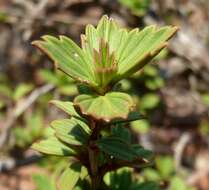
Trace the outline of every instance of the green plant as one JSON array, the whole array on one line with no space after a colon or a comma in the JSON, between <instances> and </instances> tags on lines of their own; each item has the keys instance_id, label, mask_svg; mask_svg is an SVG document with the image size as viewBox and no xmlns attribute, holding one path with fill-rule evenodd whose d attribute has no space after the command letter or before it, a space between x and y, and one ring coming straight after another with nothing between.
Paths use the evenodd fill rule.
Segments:
<instances>
[{"instance_id":1,"label":"green plant","mask_svg":"<svg viewBox=\"0 0 209 190\"><path fill-rule=\"evenodd\" d=\"M50 102L71 116L69 119L64 119L56 120L51 123L54 132L49 138L33 144L34 149L46 154L71 157L70 166L65 169L57 181L58 187L63 190L72 189L111 189L111 185L104 182L103 178L105 174L123 167L132 167L141 168L152 164L152 153L137 144L133 144L130 131L127 127L128 123L132 121L142 119L141 115L134 111L134 102L132 98L128 93L118 92L117 84L120 80L128 77L136 72L143 67L149 62L163 49L167 46L167 42L176 32L178 28L169 26L158 29L154 26L150 26L140 31L136 29L129 31L120 28L115 21L104 16L100 21L96 29L91 25L87 25L85 35L81 35L82 48L78 47L72 40L62 35L59 39L51 36L44 36L43 40L32 43L49 56L55 63L56 67L77 82L81 83L80 88L81 94L75 97L74 102L66 102L55 100Z\"/></svg>"},{"instance_id":2,"label":"green plant","mask_svg":"<svg viewBox=\"0 0 209 190\"><path fill-rule=\"evenodd\" d=\"M42 175L40 174L34 174L33 173L32 178L36 186L37 190L45 190L47 186L47 189L50 190L56 190L55 188L55 184L54 186L53 181L50 180L49 177L43 174Z\"/></svg>"},{"instance_id":3,"label":"green plant","mask_svg":"<svg viewBox=\"0 0 209 190\"><path fill-rule=\"evenodd\" d=\"M32 91L34 87L33 86L33 85L25 83L18 84L14 89L8 84L5 81L5 85L4 83L0 84L0 94L3 98L7 99L13 103L17 103L20 99L24 98L25 95Z\"/></svg>"},{"instance_id":4,"label":"green plant","mask_svg":"<svg viewBox=\"0 0 209 190\"><path fill-rule=\"evenodd\" d=\"M156 184L160 184L159 183L163 186L164 186L170 190L195 190L195 188L191 187L184 181L182 177L183 177L182 174L176 172L175 169L174 165L174 161L171 156L158 156L155 158L156 164L156 168L146 168L142 171L144 178L145 178L149 181L151 181Z\"/></svg>"},{"instance_id":5,"label":"green plant","mask_svg":"<svg viewBox=\"0 0 209 190\"><path fill-rule=\"evenodd\" d=\"M78 94L78 91L75 84L74 83L73 79L70 78L61 72L57 72L56 75L51 71L44 69L43 69L38 72L38 73L40 77L44 82L52 84L56 87L56 93L59 93L59 95L68 96L74 96Z\"/></svg>"},{"instance_id":6,"label":"green plant","mask_svg":"<svg viewBox=\"0 0 209 190\"><path fill-rule=\"evenodd\" d=\"M138 16L143 16L147 11L150 5L151 1L149 0L118 0L121 4L131 10L132 13Z\"/></svg>"},{"instance_id":7,"label":"green plant","mask_svg":"<svg viewBox=\"0 0 209 190\"><path fill-rule=\"evenodd\" d=\"M24 148L31 146L32 143L36 140L40 138L44 135L45 129L43 126L43 119L41 114L33 113L33 115L31 116L27 116L24 121L25 127L20 126L18 125L13 128L12 129L12 133L15 138L15 142L14 143L17 147L26 149Z\"/></svg>"}]
</instances>

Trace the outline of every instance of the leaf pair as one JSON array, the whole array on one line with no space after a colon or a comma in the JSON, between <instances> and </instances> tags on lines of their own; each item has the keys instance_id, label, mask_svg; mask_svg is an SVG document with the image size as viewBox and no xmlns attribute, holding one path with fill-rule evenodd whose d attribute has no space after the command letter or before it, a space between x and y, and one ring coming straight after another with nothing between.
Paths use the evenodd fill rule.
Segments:
<instances>
[{"instance_id":1,"label":"leaf pair","mask_svg":"<svg viewBox=\"0 0 209 190\"><path fill-rule=\"evenodd\" d=\"M103 94L110 90L111 86L118 82L118 81L131 75L140 69L145 65L163 49L167 46L166 42L174 35L178 28L169 26L158 29L154 26L147 27L140 31L137 28L130 31L119 27L113 19L109 19L107 16L103 16L96 28L91 25L87 25L86 28L85 35L81 35L82 49L78 46L70 39L64 36L60 36L59 39L51 36L42 36L43 41L36 41L32 43L39 48L51 58L59 69L74 79L79 82L85 83L94 88L98 93Z\"/></svg>"},{"instance_id":2,"label":"leaf pair","mask_svg":"<svg viewBox=\"0 0 209 190\"><path fill-rule=\"evenodd\" d=\"M33 144L32 148L46 154L49 154L59 156L75 156L77 153L77 148L75 147L80 147L85 145L87 142L90 135L90 130L88 125L83 121L75 110L71 102L52 101L52 103L70 115L71 115L71 119L66 119L56 120L51 123L51 126L54 130L54 135L45 140L41 140L40 142L36 143Z\"/></svg>"}]
</instances>

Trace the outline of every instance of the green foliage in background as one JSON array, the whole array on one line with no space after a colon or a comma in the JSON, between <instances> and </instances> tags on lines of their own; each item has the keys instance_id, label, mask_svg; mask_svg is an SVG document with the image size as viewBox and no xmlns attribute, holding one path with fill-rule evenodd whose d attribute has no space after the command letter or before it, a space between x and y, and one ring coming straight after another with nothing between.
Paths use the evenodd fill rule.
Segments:
<instances>
[{"instance_id":1,"label":"green foliage in background","mask_svg":"<svg viewBox=\"0 0 209 190\"><path fill-rule=\"evenodd\" d=\"M74 96L78 94L78 90L74 82L74 80L68 77L64 74L58 71L56 75L51 71L44 69L43 69L39 71L39 75L42 80L47 83L52 84L56 87L56 91L61 95L66 96Z\"/></svg>"},{"instance_id":2,"label":"green foliage in background","mask_svg":"<svg viewBox=\"0 0 209 190\"><path fill-rule=\"evenodd\" d=\"M25 148L29 146L36 140L43 136L44 132L43 123L43 119L41 114L34 113L32 116L28 117L26 117L25 126L26 124L25 128L18 126L14 127L12 131L15 138L15 142L16 146L20 147L21 148Z\"/></svg>"},{"instance_id":3,"label":"green foliage in background","mask_svg":"<svg viewBox=\"0 0 209 190\"><path fill-rule=\"evenodd\" d=\"M167 185L169 190L195 190L195 188L189 187L179 174L175 171L175 166L173 158L170 156L156 156L155 160L156 164L156 168L147 168L142 171L143 175L146 180L154 182L156 184L161 184L166 187Z\"/></svg>"},{"instance_id":4,"label":"green foliage in background","mask_svg":"<svg viewBox=\"0 0 209 190\"><path fill-rule=\"evenodd\" d=\"M118 0L121 4L131 10L132 13L138 16L142 16L146 13L149 8L151 1L149 0Z\"/></svg>"}]
</instances>

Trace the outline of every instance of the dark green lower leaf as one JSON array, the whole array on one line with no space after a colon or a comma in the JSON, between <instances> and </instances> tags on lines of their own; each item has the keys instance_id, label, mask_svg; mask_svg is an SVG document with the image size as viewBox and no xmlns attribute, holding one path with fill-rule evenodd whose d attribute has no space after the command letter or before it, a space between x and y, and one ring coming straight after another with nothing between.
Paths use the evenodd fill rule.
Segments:
<instances>
[{"instance_id":1,"label":"dark green lower leaf","mask_svg":"<svg viewBox=\"0 0 209 190\"><path fill-rule=\"evenodd\" d=\"M149 160L153 158L153 153L149 150L144 149L143 147L137 144L136 144L132 146L137 156L143 158L147 160Z\"/></svg>"},{"instance_id":2,"label":"dark green lower leaf","mask_svg":"<svg viewBox=\"0 0 209 190\"><path fill-rule=\"evenodd\" d=\"M130 131L126 128L122 126L113 126L112 129L112 135L116 137L118 137L122 139L128 143L131 143L131 135Z\"/></svg>"},{"instance_id":3,"label":"dark green lower leaf","mask_svg":"<svg viewBox=\"0 0 209 190\"><path fill-rule=\"evenodd\" d=\"M136 156L136 155L132 147L128 143L121 139L117 137L108 137L101 139L97 141L97 145L99 146L100 150L104 152L109 155L122 160L133 161Z\"/></svg>"}]
</instances>

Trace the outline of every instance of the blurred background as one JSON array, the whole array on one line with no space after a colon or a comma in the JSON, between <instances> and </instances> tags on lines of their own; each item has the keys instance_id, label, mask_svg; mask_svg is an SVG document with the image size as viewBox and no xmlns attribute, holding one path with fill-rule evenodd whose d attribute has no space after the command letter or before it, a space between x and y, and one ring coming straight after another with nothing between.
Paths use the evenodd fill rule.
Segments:
<instances>
[{"instance_id":1,"label":"blurred background","mask_svg":"<svg viewBox=\"0 0 209 190\"><path fill-rule=\"evenodd\" d=\"M31 41L39 39L44 34L56 35L61 34L67 35L80 44L80 34L84 32L85 25L90 23L95 25L104 13L117 20L120 25L130 28L138 27L142 28L148 25L153 24L160 26L167 25L176 25L180 27L178 34L170 41L169 48L163 51L147 66L141 72L136 74L132 77L121 82L123 91L129 92L136 101L138 110L147 116L146 120L132 122L130 127L136 140L142 145L154 152L156 156L156 166L135 172L136 179L144 181L151 181L159 185L162 189L177 190L209 190L209 0L61 0L0 0L0 190L46 190L55 190L54 181L56 175L67 161L51 157L44 157L30 149L31 144L39 139L50 135L51 131L48 127L51 120L67 116L47 103L51 99L71 100L79 92L73 81L54 69L53 64L43 55L31 45Z\"/></svg>"}]
</instances>

